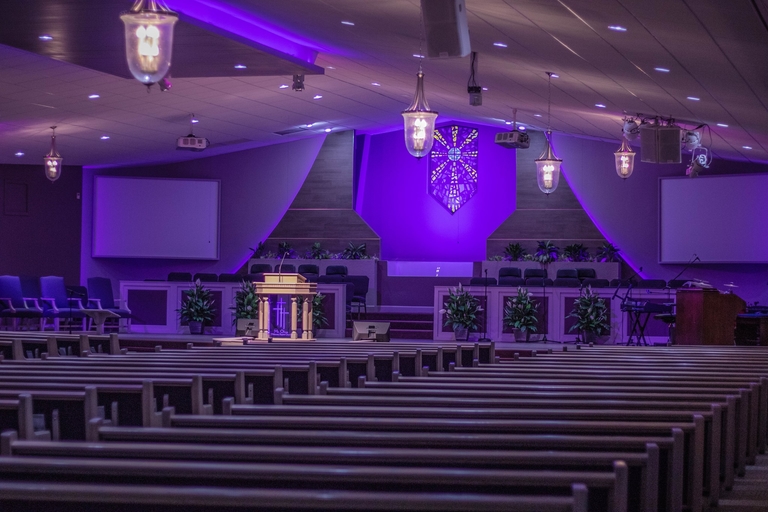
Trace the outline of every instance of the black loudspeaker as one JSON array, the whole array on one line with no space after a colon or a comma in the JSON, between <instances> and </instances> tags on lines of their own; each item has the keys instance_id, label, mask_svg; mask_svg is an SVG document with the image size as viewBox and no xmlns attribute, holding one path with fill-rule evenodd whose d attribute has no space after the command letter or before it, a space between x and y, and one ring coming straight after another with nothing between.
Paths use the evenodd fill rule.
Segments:
<instances>
[{"instance_id":1,"label":"black loudspeaker","mask_svg":"<svg viewBox=\"0 0 768 512\"><path fill-rule=\"evenodd\" d=\"M640 131L641 153L641 162L666 164L671 163L681 163L681 131L679 127L673 126L653 126L648 128L641 127Z\"/></svg>"},{"instance_id":2,"label":"black loudspeaker","mask_svg":"<svg viewBox=\"0 0 768 512\"><path fill-rule=\"evenodd\" d=\"M421 6L424 22L427 46L427 56L432 58L461 57L469 55L471 51L465 4L465 0L421 0Z\"/></svg>"},{"instance_id":3,"label":"black loudspeaker","mask_svg":"<svg viewBox=\"0 0 768 512\"><path fill-rule=\"evenodd\" d=\"M390 342L390 322L357 321L353 321L353 341L361 341L365 340L381 342Z\"/></svg>"}]
</instances>

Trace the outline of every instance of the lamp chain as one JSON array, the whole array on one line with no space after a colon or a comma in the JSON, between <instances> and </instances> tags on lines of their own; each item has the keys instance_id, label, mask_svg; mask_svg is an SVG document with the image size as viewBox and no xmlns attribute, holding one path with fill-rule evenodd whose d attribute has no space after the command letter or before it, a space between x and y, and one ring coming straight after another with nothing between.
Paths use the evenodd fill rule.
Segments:
<instances>
[{"instance_id":1,"label":"lamp chain","mask_svg":"<svg viewBox=\"0 0 768 512\"><path fill-rule=\"evenodd\" d=\"M552 73L547 71L548 79L548 100L547 123L547 132L551 131L551 79Z\"/></svg>"},{"instance_id":2,"label":"lamp chain","mask_svg":"<svg viewBox=\"0 0 768 512\"><path fill-rule=\"evenodd\" d=\"M422 65L424 57L423 52L423 41L425 36L424 31L423 8L422 10L420 6L419 12L420 10L420 18L419 25L420 23L419 32L419 73L423 72L422 71Z\"/></svg>"}]
</instances>

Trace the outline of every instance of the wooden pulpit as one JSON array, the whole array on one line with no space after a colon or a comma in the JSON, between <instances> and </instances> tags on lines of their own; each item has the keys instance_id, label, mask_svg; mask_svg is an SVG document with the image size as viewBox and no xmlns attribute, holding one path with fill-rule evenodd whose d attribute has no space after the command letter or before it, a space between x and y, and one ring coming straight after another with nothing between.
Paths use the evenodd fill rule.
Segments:
<instances>
[{"instance_id":1,"label":"wooden pulpit","mask_svg":"<svg viewBox=\"0 0 768 512\"><path fill-rule=\"evenodd\" d=\"M264 273L264 282L254 282L255 290L259 300L259 326L257 340L264 341L295 340L314 341L312 321L313 317L312 301L317 292L317 283L308 283L305 277L297 273ZM298 332L298 305L302 303L302 333L300 338ZM273 325L271 318L274 306L277 313L276 320ZM270 304L270 296L279 296L275 304ZM286 296L290 296L289 304L279 298Z\"/></svg>"},{"instance_id":2,"label":"wooden pulpit","mask_svg":"<svg viewBox=\"0 0 768 512\"><path fill-rule=\"evenodd\" d=\"M734 345L737 316L746 310L746 304L744 300L732 293L722 293L715 289L682 288L677 290L676 299L676 326L675 343L682 345Z\"/></svg>"}]
</instances>

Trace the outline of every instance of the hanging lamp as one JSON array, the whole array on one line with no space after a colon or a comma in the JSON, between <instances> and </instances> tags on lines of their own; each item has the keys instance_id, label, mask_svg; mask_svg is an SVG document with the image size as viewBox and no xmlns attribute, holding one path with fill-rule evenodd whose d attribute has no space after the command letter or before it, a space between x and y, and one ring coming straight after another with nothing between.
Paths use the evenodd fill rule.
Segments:
<instances>
[{"instance_id":1,"label":"hanging lamp","mask_svg":"<svg viewBox=\"0 0 768 512\"><path fill-rule=\"evenodd\" d=\"M614 153L615 157L615 165L617 174L623 179L629 178L633 172L634 168L634 163L635 153L632 149L626 137L623 137L621 147Z\"/></svg>"},{"instance_id":2,"label":"hanging lamp","mask_svg":"<svg viewBox=\"0 0 768 512\"><path fill-rule=\"evenodd\" d=\"M51 147L48 154L44 158L45 173L47 178L52 182L58 180L61 175L63 158L59 154L56 149L55 136L55 132L56 126L52 126Z\"/></svg>"},{"instance_id":3,"label":"hanging lamp","mask_svg":"<svg viewBox=\"0 0 768 512\"><path fill-rule=\"evenodd\" d=\"M174 24L178 21L178 15L167 7L162 0L136 0L131 9L120 16L125 26L126 56L129 68L133 76L148 87L164 78L170 70L172 53Z\"/></svg>"},{"instance_id":4,"label":"hanging lamp","mask_svg":"<svg viewBox=\"0 0 768 512\"><path fill-rule=\"evenodd\" d=\"M551 81L552 73L547 71L548 79L548 100L547 123L547 129L545 139L546 146L539 158L535 160L537 171L537 182L541 191L548 195L556 190L559 182L562 161L554 154L551 143Z\"/></svg>"},{"instance_id":5,"label":"hanging lamp","mask_svg":"<svg viewBox=\"0 0 768 512\"><path fill-rule=\"evenodd\" d=\"M422 50L424 35L423 13L420 9L421 14L420 18L419 59L419 68L415 94L412 102L403 112L405 145L410 154L419 159L429 153L433 145L435 121L438 116L437 112L431 111L424 93L424 74L422 70L423 55Z\"/></svg>"}]
</instances>

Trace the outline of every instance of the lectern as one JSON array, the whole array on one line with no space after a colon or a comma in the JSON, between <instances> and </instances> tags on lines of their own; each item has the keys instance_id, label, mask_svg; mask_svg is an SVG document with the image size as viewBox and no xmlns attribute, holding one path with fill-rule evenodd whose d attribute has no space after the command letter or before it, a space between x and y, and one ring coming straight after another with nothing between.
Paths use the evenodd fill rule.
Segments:
<instances>
[{"instance_id":1,"label":"lectern","mask_svg":"<svg viewBox=\"0 0 768 512\"><path fill-rule=\"evenodd\" d=\"M264 282L254 282L259 305L259 326L257 340L264 341L294 340L315 341L312 328L313 312L312 306L314 297L317 293L317 283L308 283L305 277L297 273L264 273ZM298 332L298 305L302 303L302 333L300 338ZM270 296L277 296L274 306L270 303ZM276 315L274 324L271 319L273 311ZM288 302L284 300L286 296L290 298Z\"/></svg>"},{"instance_id":2,"label":"lectern","mask_svg":"<svg viewBox=\"0 0 768 512\"><path fill-rule=\"evenodd\" d=\"M678 289L676 296L676 332L675 336L676 344L685 345L734 345L737 316L746 310L746 302L736 295L729 293L721 293L715 289L689 288L691 289Z\"/></svg>"}]
</instances>

